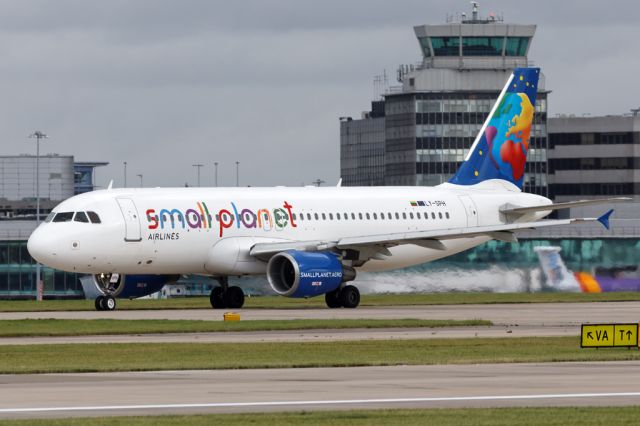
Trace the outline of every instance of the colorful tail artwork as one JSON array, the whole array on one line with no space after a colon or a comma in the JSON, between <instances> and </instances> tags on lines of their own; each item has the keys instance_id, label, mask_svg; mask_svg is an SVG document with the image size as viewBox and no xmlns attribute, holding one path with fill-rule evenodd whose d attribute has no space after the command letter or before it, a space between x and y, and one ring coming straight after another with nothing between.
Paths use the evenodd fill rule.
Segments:
<instances>
[{"instance_id":1,"label":"colorful tail artwork","mask_svg":"<svg viewBox=\"0 0 640 426\"><path fill-rule=\"evenodd\" d=\"M568 291L588 293L615 292L633 292L640 291L640 277L622 277L595 275L587 272L572 272L567 269L560 255L561 247L535 247L534 250L537 254L548 285L554 290L559 291Z\"/></svg>"},{"instance_id":2,"label":"colorful tail artwork","mask_svg":"<svg viewBox=\"0 0 640 426\"><path fill-rule=\"evenodd\" d=\"M522 190L526 158L529 147L532 123L534 115L540 68L516 68L507 82L473 144L467 156L455 175L449 182L453 184L464 185L473 185L486 180L497 179L509 181Z\"/></svg>"}]
</instances>

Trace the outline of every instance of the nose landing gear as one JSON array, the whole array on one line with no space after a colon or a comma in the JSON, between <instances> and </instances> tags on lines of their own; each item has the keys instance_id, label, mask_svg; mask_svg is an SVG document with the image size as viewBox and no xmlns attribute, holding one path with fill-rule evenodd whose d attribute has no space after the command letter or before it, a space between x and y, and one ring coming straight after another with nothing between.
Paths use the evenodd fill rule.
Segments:
<instances>
[{"instance_id":1,"label":"nose landing gear","mask_svg":"<svg viewBox=\"0 0 640 426\"><path fill-rule=\"evenodd\" d=\"M95 300L95 306L96 310L101 311L111 311L115 310L117 305L116 300L112 295L99 295Z\"/></svg>"},{"instance_id":2,"label":"nose landing gear","mask_svg":"<svg viewBox=\"0 0 640 426\"><path fill-rule=\"evenodd\" d=\"M219 277L217 279L220 285L213 288L210 294L210 302L213 309L221 309L226 308L239 309L243 306L245 298L244 294L241 288L237 286L228 286L228 277Z\"/></svg>"},{"instance_id":3,"label":"nose landing gear","mask_svg":"<svg viewBox=\"0 0 640 426\"><path fill-rule=\"evenodd\" d=\"M95 308L99 311L114 311L117 306L116 300L114 295L118 292L121 283L124 279L124 277L118 274L115 273L111 274L103 274L95 275L95 280L98 287L104 294L99 296L95 299Z\"/></svg>"}]
</instances>

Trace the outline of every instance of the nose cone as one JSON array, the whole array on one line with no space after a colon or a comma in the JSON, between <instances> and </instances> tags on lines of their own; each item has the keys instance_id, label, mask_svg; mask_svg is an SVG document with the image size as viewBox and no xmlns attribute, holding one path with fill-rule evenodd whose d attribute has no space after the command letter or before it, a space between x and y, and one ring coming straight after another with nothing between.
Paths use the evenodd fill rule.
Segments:
<instances>
[{"instance_id":1,"label":"nose cone","mask_svg":"<svg viewBox=\"0 0 640 426\"><path fill-rule=\"evenodd\" d=\"M52 257L55 256L55 247L51 238L45 230L43 230L43 225L40 225L30 236L27 243L27 248L31 256L37 261L48 266L51 266Z\"/></svg>"}]
</instances>

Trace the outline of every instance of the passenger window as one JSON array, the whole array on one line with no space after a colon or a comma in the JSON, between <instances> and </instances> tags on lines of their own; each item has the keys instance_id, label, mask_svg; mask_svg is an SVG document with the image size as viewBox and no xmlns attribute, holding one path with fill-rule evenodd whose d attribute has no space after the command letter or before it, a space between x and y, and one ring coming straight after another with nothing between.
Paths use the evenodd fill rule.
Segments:
<instances>
[{"instance_id":1,"label":"passenger window","mask_svg":"<svg viewBox=\"0 0 640 426\"><path fill-rule=\"evenodd\" d=\"M389 211L388 213L387 216L388 214L388 219L391 220L392 219L392 215Z\"/></svg>"},{"instance_id":2,"label":"passenger window","mask_svg":"<svg viewBox=\"0 0 640 426\"><path fill-rule=\"evenodd\" d=\"M368 213L366 213L366 219L369 220L370 220L370 214Z\"/></svg>"},{"instance_id":3,"label":"passenger window","mask_svg":"<svg viewBox=\"0 0 640 426\"><path fill-rule=\"evenodd\" d=\"M329 213L329 220L333 220L333 214L331 213Z\"/></svg>"},{"instance_id":4,"label":"passenger window","mask_svg":"<svg viewBox=\"0 0 640 426\"><path fill-rule=\"evenodd\" d=\"M351 217L353 221L354 220L356 219L355 213L351 213Z\"/></svg>"},{"instance_id":5,"label":"passenger window","mask_svg":"<svg viewBox=\"0 0 640 426\"><path fill-rule=\"evenodd\" d=\"M56 214L56 215L53 220L53 222L68 222L72 220L74 213L75 212L63 212Z\"/></svg>"},{"instance_id":6,"label":"passenger window","mask_svg":"<svg viewBox=\"0 0 640 426\"><path fill-rule=\"evenodd\" d=\"M325 220L326 220L326 214L324 213L322 213L322 219Z\"/></svg>"},{"instance_id":7,"label":"passenger window","mask_svg":"<svg viewBox=\"0 0 640 426\"><path fill-rule=\"evenodd\" d=\"M373 219L376 220L377 220L377 215L374 211L373 215Z\"/></svg>"},{"instance_id":8,"label":"passenger window","mask_svg":"<svg viewBox=\"0 0 640 426\"><path fill-rule=\"evenodd\" d=\"M336 218L337 220L341 220L341 216L340 213L336 213Z\"/></svg>"},{"instance_id":9,"label":"passenger window","mask_svg":"<svg viewBox=\"0 0 640 426\"><path fill-rule=\"evenodd\" d=\"M440 212L438 213L439 219L442 219L443 217L442 213Z\"/></svg>"},{"instance_id":10,"label":"passenger window","mask_svg":"<svg viewBox=\"0 0 640 426\"><path fill-rule=\"evenodd\" d=\"M359 215L359 219L362 220L363 218L363 214L361 213L357 214Z\"/></svg>"},{"instance_id":11,"label":"passenger window","mask_svg":"<svg viewBox=\"0 0 640 426\"><path fill-rule=\"evenodd\" d=\"M405 219L406 221L407 217L406 213L404 213L403 211L402 215L403 219Z\"/></svg>"},{"instance_id":12,"label":"passenger window","mask_svg":"<svg viewBox=\"0 0 640 426\"><path fill-rule=\"evenodd\" d=\"M397 211L395 214L395 218L398 219L400 218L399 214Z\"/></svg>"},{"instance_id":13,"label":"passenger window","mask_svg":"<svg viewBox=\"0 0 640 426\"><path fill-rule=\"evenodd\" d=\"M297 216L296 213L293 213L292 216L293 220L297 220Z\"/></svg>"},{"instance_id":14,"label":"passenger window","mask_svg":"<svg viewBox=\"0 0 640 426\"><path fill-rule=\"evenodd\" d=\"M47 217L46 216L45 223L47 223L51 222L56 214L57 213L52 212L51 211Z\"/></svg>"},{"instance_id":15,"label":"passenger window","mask_svg":"<svg viewBox=\"0 0 640 426\"><path fill-rule=\"evenodd\" d=\"M311 214L309 213L307 213L307 220L311 220L312 218Z\"/></svg>"},{"instance_id":16,"label":"passenger window","mask_svg":"<svg viewBox=\"0 0 640 426\"><path fill-rule=\"evenodd\" d=\"M445 215L447 219L451 219L450 218L449 212L446 212Z\"/></svg>"},{"instance_id":17,"label":"passenger window","mask_svg":"<svg viewBox=\"0 0 640 426\"><path fill-rule=\"evenodd\" d=\"M414 219L414 216L412 212L410 212L409 217L410 215L410 219Z\"/></svg>"},{"instance_id":18,"label":"passenger window","mask_svg":"<svg viewBox=\"0 0 640 426\"><path fill-rule=\"evenodd\" d=\"M421 214L422 213L418 212L416 214L417 219L420 219L421 218Z\"/></svg>"},{"instance_id":19,"label":"passenger window","mask_svg":"<svg viewBox=\"0 0 640 426\"><path fill-rule=\"evenodd\" d=\"M90 211L87 212L88 217L93 224L100 224L101 222L101 220L99 216L96 212Z\"/></svg>"},{"instance_id":20,"label":"passenger window","mask_svg":"<svg viewBox=\"0 0 640 426\"><path fill-rule=\"evenodd\" d=\"M347 213L343 213L344 220L348 220L348 215Z\"/></svg>"},{"instance_id":21,"label":"passenger window","mask_svg":"<svg viewBox=\"0 0 640 426\"><path fill-rule=\"evenodd\" d=\"M89 223L89 220L85 212L76 212L75 216L74 217L74 221L79 222L85 223Z\"/></svg>"},{"instance_id":22,"label":"passenger window","mask_svg":"<svg viewBox=\"0 0 640 426\"><path fill-rule=\"evenodd\" d=\"M431 214L432 219L436 219L435 213L433 211Z\"/></svg>"},{"instance_id":23,"label":"passenger window","mask_svg":"<svg viewBox=\"0 0 640 426\"><path fill-rule=\"evenodd\" d=\"M299 220L302 221L304 220L304 214L302 213L301 212ZM294 214L294 218L295 220L295 216Z\"/></svg>"}]
</instances>

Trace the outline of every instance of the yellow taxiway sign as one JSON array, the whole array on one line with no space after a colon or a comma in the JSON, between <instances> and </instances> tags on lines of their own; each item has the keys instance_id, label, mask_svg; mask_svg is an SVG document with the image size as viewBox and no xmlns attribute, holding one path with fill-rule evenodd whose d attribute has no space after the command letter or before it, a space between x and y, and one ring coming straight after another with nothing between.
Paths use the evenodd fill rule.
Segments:
<instances>
[{"instance_id":1,"label":"yellow taxiway sign","mask_svg":"<svg viewBox=\"0 0 640 426\"><path fill-rule=\"evenodd\" d=\"M616 347L638 347L638 331L639 325L636 323L627 323L623 324L582 324L581 333L581 348Z\"/></svg>"}]
</instances>

